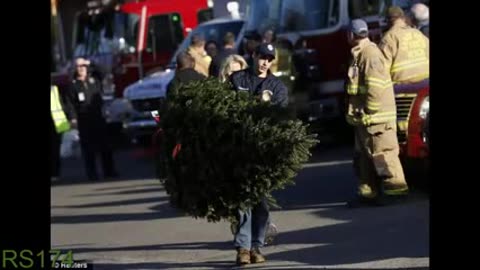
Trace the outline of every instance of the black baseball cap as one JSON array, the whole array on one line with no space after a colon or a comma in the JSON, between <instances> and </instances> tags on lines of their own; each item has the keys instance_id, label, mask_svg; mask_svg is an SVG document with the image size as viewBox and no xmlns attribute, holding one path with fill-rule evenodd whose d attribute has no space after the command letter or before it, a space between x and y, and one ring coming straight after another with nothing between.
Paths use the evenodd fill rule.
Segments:
<instances>
[{"instance_id":1,"label":"black baseball cap","mask_svg":"<svg viewBox=\"0 0 480 270\"><path fill-rule=\"evenodd\" d=\"M276 53L275 48L272 44L262 43L256 49L256 53L259 55L271 56L274 60L275 59L275 55Z\"/></svg>"}]
</instances>

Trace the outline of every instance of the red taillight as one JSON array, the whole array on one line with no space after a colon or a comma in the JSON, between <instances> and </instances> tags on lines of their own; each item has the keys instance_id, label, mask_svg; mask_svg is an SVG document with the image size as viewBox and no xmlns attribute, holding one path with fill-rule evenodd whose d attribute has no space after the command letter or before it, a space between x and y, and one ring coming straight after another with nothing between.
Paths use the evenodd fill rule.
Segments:
<instances>
[{"instance_id":1,"label":"red taillight","mask_svg":"<svg viewBox=\"0 0 480 270\"><path fill-rule=\"evenodd\" d=\"M181 146L181 144L177 143L172 152L172 158L175 159L180 151L181 149L182 144Z\"/></svg>"}]
</instances>

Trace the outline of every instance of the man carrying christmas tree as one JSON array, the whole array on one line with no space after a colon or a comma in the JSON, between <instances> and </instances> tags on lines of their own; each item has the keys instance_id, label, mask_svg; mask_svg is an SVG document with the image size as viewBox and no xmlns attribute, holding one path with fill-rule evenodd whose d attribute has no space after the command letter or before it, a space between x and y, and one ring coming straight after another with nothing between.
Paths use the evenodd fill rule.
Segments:
<instances>
[{"instance_id":1,"label":"man carrying christmas tree","mask_svg":"<svg viewBox=\"0 0 480 270\"><path fill-rule=\"evenodd\" d=\"M273 45L265 43L258 46L253 55L253 66L247 69L235 72L230 76L230 80L236 91L246 91L266 102L270 102L274 105L284 107L288 106L288 89L281 81L269 71L275 58L275 49ZM238 226L234 239L234 244L237 250L237 256L236 260L237 264L241 265L253 263L261 263L266 261L265 257L260 253L260 249L264 244L269 221L269 211L267 201L263 200L260 204L247 211L239 211Z\"/></svg>"}]
</instances>

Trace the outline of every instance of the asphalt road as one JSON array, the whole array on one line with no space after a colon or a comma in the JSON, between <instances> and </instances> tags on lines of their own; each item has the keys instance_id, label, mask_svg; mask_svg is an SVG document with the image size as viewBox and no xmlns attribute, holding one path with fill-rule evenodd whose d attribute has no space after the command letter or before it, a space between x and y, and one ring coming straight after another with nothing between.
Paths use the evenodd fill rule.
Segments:
<instances>
[{"instance_id":1,"label":"asphalt road","mask_svg":"<svg viewBox=\"0 0 480 270\"><path fill-rule=\"evenodd\" d=\"M89 260L98 269L234 269L235 252L232 245L232 236L228 223L209 223L204 220L193 219L170 207L168 203L168 196L155 178L152 162L131 150L125 150L115 155L122 178L89 183L84 175L81 160L64 160L63 180L52 184L51 215L52 248L73 251L75 260ZM295 185L275 193L275 197L282 208L272 211L272 217L280 232L274 244L263 249L268 261L264 264L242 267L249 269L429 269L429 195L419 191L413 191L409 199L404 203L383 207L348 209L344 203L354 195L355 185L349 146L317 150L313 158L298 175Z\"/></svg>"}]
</instances>

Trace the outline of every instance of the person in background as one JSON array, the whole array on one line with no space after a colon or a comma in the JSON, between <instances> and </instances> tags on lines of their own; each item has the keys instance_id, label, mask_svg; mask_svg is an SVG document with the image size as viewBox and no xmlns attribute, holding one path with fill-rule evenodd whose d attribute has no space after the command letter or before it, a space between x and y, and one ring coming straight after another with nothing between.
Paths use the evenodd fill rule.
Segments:
<instances>
[{"instance_id":1,"label":"person in background","mask_svg":"<svg viewBox=\"0 0 480 270\"><path fill-rule=\"evenodd\" d=\"M244 46L244 54L243 56L249 66L253 66L253 55L257 47L261 44L262 44L262 37L258 32L254 31L245 35L243 44Z\"/></svg>"},{"instance_id":2,"label":"person in background","mask_svg":"<svg viewBox=\"0 0 480 270\"><path fill-rule=\"evenodd\" d=\"M227 57L231 55L236 54L236 51L234 47L235 45L235 36L232 32L227 32L224 37L223 41L224 45L223 48L212 61L209 68L209 72L210 76L217 77L220 75L220 70L223 63Z\"/></svg>"},{"instance_id":3,"label":"person in background","mask_svg":"<svg viewBox=\"0 0 480 270\"><path fill-rule=\"evenodd\" d=\"M51 136L51 154L52 158L51 177L51 181L56 181L60 179L60 173L61 163L60 150L62 139L64 133L70 130L71 126L69 120L73 118L73 114L71 111L71 106L63 105L67 102L60 92L56 85L51 85L50 92L51 120L50 124Z\"/></svg>"},{"instance_id":4,"label":"person in background","mask_svg":"<svg viewBox=\"0 0 480 270\"><path fill-rule=\"evenodd\" d=\"M205 50L208 56L213 59L218 53L218 47L217 43L213 40L209 40L207 43L206 41Z\"/></svg>"},{"instance_id":5,"label":"person in background","mask_svg":"<svg viewBox=\"0 0 480 270\"><path fill-rule=\"evenodd\" d=\"M185 52L182 52L177 55L176 63L177 61L177 66L174 78L172 80L167 87L167 99L171 95L178 89L180 88L181 84L186 84L192 81L196 81L205 79L207 77L204 75L199 73L194 69L195 65L195 61L191 55Z\"/></svg>"},{"instance_id":6,"label":"person in background","mask_svg":"<svg viewBox=\"0 0 480 270\"><path fill-rule=\"evenodd\" d=\"M193 35L191 40L191 44L188 49L187 52L189 54L193 57L195 64L194 69L199 73L207 77L208 77L209 73L209 68L211 61L212 60L210 56L208 56L205 50L205 39L199 35Z\"/></svg>"},{"instance_id":7,"label":"person in background","mask_svg":"<svg viewBox=\"0 0 480 270\"><path fill-rule=\"evenodd\" d=\"M425 5L421 3L417 3L412 6L410 10L411 13L413 18L412 19L413 23L418 30L422 32L425 36L429 38L429 8Z\"/></svg>"},{"instance_id":8,"label":"person in background","mask_svg":"<svg viewBox=\"0 0 480 270\"><path fill-rule=\"evenodd\" d=\"M226 82L231 74L236 71L242 70L248 68L248 66L246 62L241 55L232 54L227 57L221 66L220 71L219 77L221 81L222 82Z\"/></svg>"},{"instance_id":9,"label":"person in background","mask_svg":"<svg viewBox=\"0 0 480 270\"><path fill-rule=\"evenodd\" d=\"M94 181L100 179L96 167L96 156L100 153L103 170L103 176L106 178L113 178L118 177L114 164L112 147L107 135L107 124L103 114L103 100L101 88L101 82L90 75L89 70L90 61L83 58L76 58L75 65L74 79L71 84L67 95L69 102L73 108L75 117L71 120L71 125L74 127L78 126L82 155L84 159L86 173L89 180Z\"/></svg>"}]
</instances>

